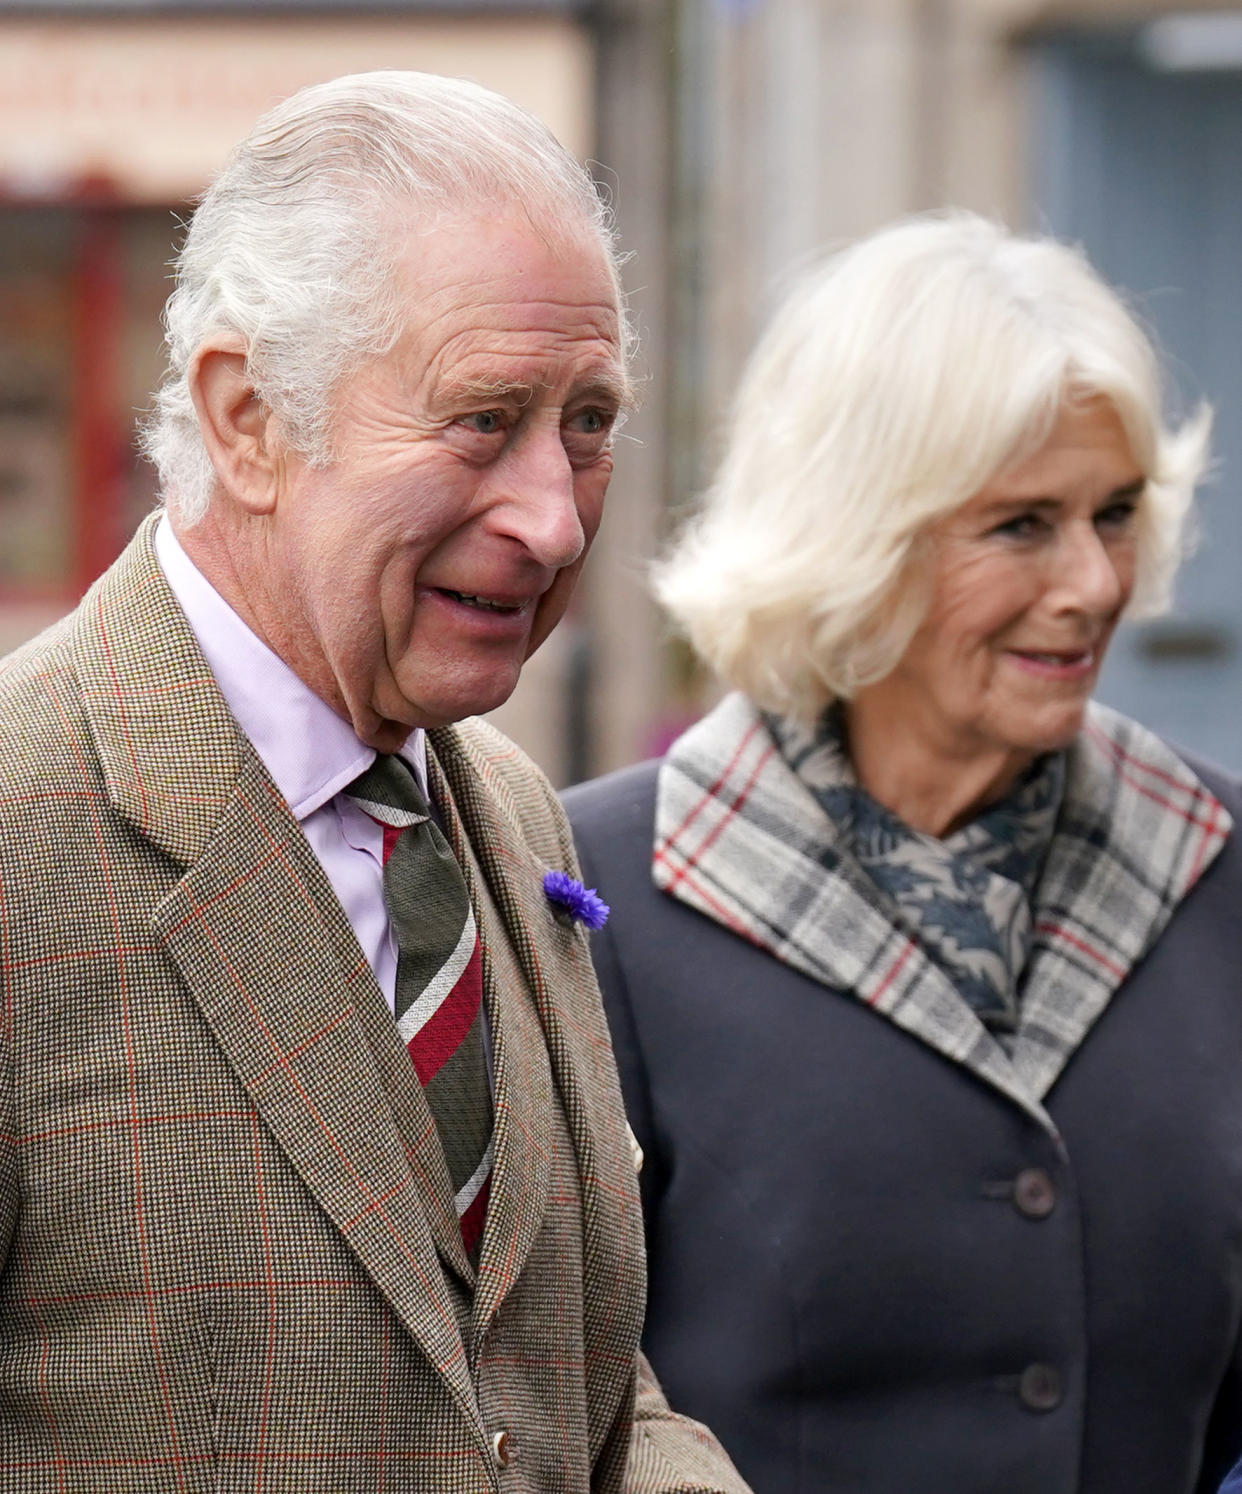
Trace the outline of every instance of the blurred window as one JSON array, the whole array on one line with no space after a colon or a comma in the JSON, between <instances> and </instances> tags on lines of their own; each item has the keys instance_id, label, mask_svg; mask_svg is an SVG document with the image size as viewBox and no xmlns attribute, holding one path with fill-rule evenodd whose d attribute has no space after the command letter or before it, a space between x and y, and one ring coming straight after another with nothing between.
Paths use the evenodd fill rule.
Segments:
<instances>
[{"instance_id":1,"label":"blurred window","mask_svg":"<svg viewBox=\"0 0 1242 1494\"><path fill-rule=\"evenodd\" d=\"M156 497L154 475L139 456L134 431L162 369L159 311L167 291L167 269L175 225L170 211L86 204L35 206L0 205L0 608L43 601L62 611L113 558Z\"/></svg>"}]
</instances>

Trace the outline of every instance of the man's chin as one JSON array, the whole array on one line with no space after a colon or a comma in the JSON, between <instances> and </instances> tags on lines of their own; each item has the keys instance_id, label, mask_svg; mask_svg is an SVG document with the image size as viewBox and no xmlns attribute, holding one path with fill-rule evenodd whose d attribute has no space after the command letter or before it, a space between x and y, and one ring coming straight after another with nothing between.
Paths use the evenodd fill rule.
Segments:
<instances>
[{"instance_id":1,"label":"man's chin","mask_svg":"<svg viewBox=\"0 0 1242 1494\"><path fill-rule=\"evenodd\" d=\"M392 754L398 752L416 728L405 723L386 720L378 720L365 731L356 729L358 738L381 754Z\"/></svg>"},{"instance_id":2,"label":"man's chin","mask_svg":"<svg viewBox=\"0 0 1242 1494\"><path fill-rule=\"evenodd\" d=\"M398 749L413 730L420 728L429 730L450 725L465 718L485 714L502 706L511 696L518 682L519 672L515 669L512 674L483 681L462 681L454 688L442 691L421 690L417 698L384 699L368 712L366 720L353 722L359 738L379 751L390 752Z\"/></svg>"}]
</instances>

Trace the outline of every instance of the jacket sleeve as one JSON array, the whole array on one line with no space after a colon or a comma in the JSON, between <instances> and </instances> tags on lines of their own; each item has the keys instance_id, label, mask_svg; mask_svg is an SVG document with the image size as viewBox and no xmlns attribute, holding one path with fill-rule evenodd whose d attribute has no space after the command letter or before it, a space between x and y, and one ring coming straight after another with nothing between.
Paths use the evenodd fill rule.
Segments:
<instances>
[{"instance_id":1,"label":"jacket sleeve","mask_svg":"<svg viewBox=\"0 0 1242 1494\"><path fill-rule=\"evenodd\" d=\"M625 1494L751 1494L748 1488L716 1439L704 1425L672 1412L649 1365L641 1352L638 1357L638 1378L633 1430L624 1486Z\"/></svg>"},{"instance_id":2,"label":"jacket sleeve","mask_svg":"<svg viewBox=\"0 0 1242 1494\"><path fill-rule=\"evenodd\" d=\"M1215 1494L1220 1487L1220 1494L1242 1494L1242 1407L1242 1334L1234 1347L1233 1356L1220 1385L1205 1436L1203 1463L1194 1494ZM1232 1471L1223 1488L1219 1482L1232 1465Z\"/></svg>"}]
</instances>

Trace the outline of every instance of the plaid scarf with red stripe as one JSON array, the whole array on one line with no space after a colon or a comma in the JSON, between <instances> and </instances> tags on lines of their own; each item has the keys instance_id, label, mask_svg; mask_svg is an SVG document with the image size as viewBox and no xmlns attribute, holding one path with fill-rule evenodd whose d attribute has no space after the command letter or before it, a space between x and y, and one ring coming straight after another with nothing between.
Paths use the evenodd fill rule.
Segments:
<instances>
[{"instance_id":1,"label":"plaid scarf with red stripe","mask_svg":"<svg viewBox=\"0 0 1242 1494\"><path fill-rule=\"evenodd\" d=\"M849 852L848 842L783 756L761 716L744 696L733 694L673 744L660 771L653 872L656 885L823 984L849 993L1004 1092L1053 1130L1041 1101L1127 974L1161 934L1174 910L1220 850L1233 825L1228 813L1187 766L1155 736L1109 709L1093 704L1084 730L1067 751L1064 800L1034 899L1034 926L1018 1030L1007 1053L948 979L903 928L885 914L869 880Z\"/></svg>"}]
</instances>

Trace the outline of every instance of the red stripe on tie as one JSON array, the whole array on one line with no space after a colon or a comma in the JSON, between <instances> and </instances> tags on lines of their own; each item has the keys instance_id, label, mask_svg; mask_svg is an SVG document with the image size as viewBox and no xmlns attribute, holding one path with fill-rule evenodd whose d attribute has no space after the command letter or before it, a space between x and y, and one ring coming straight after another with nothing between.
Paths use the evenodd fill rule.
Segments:
<instances>
[{"instance_id":1,"label":"red stripe on tie","mask_svg":"<svg viewBox=\"0 0 1242 1494\"><path fill-rule=\"evenodd\" d=\"M464 1243L467 1253L473 1255L483 1233L490 1190L490 1172L488 1178L484 1180L475 1198L460 1218L460 1225Z\"/></svg>"},{"instance_id":2,"label":"red stripe on tie","mask_svg":"<svg viewBox=\"0 0 1242 1494\"><path fill-rule=\"evenodd\" d=\"M371 817L375 823L379 825L382 831L382 864L386 865L391 856L400 837L409 826L391 825Z\"/></svg>"},{"instance_id":3,"label":"red stripe on tie","mask_svg":"<svg viewBox=\"0 0 1242 1494\"><path fill-rule=\"evenodd\" d=\"M425 1087L457 1049L466 1036L480 1009L482 997L481 954L477 937L467 965L453 988L436 1011L409 1041L407 1047L420 1081Z\"/></svg>"}]
</instances>

